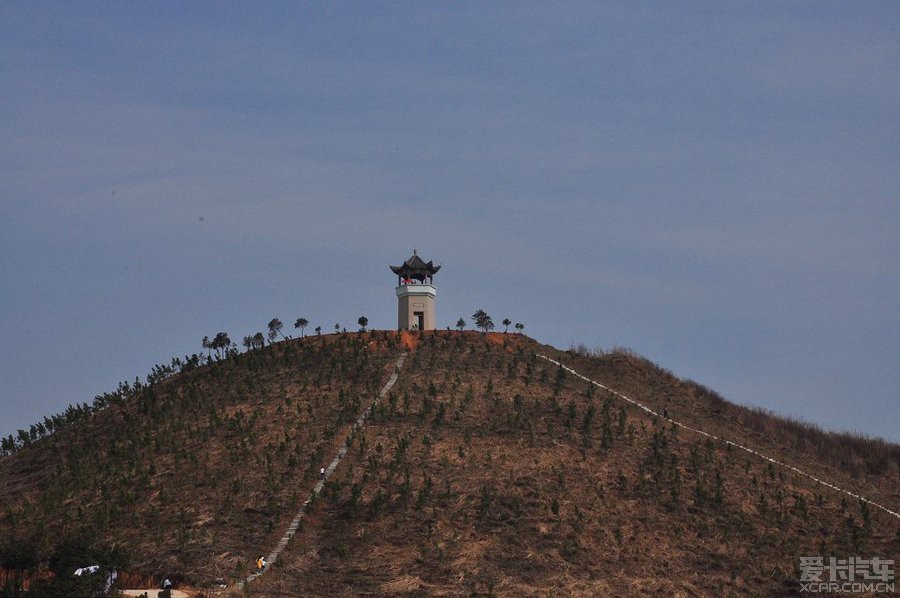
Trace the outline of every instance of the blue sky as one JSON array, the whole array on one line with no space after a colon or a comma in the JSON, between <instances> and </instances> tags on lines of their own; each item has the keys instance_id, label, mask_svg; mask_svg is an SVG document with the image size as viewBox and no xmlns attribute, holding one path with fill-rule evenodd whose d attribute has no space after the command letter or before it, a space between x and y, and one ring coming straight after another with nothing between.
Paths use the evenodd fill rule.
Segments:
<instances>
[{"instance_id":1,"label":"blue sky","mask_svg":"<svg viewBox=\"0 0 900 598\"><path fill-rule=\"evenodd\" d=\"M378 329L396 326L395 278L388 269L416 249L444 266L438 277L438 321L445 326L480 309L525 323L528 334L553 345L626 346L683 376L695 379L739 403L756 405L833 428L900 439L900 225L900 101L900 13L895 2L615 3L60 3L0 4L0 323L7 339L0 349L0 433L4 434L147 372L156 363L199 350L201 337L226 329L235 340L264 328L275 315L290 325L299 315L330 330L336 321L350 328L363 313Z\"/></svg>"}]
</instances>

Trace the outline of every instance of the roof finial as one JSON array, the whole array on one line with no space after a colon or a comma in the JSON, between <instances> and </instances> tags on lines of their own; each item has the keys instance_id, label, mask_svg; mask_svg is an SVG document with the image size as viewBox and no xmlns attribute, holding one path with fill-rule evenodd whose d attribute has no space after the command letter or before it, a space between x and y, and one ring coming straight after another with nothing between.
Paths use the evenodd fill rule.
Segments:
<instances>
[{"instance_id":1,"label":"roof finial","mask_svg":"<svg viewBox=\"0 0 900 598\"><path fill-rule=\"evenodd\" d=\"M416 255L417 255L417 251L414 247L413 254Z\"/></svg>"}]
</instances>

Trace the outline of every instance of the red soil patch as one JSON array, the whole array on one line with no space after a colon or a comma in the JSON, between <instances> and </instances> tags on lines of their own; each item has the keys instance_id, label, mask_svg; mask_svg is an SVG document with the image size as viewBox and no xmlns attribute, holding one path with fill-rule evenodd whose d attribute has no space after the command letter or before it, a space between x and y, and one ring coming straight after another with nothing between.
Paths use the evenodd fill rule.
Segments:
<instances>
[{"instance_id":1,"label":"red soil patch","mask_svg":"<svg viewBox=\"0 0 900 598\"><path fill-rule=\"evenodd\" d=\"M491 343L500 346L504 344L506 337L500 333L493 332L485 333L486 340Z\"/></svg>"},{"instance_id":2,"label":"red soil patch","mask_svg":"<svg viewBox=\"0 0 900 598\"><path fill-rule=\"evenodd\" d=\"M504 347L507 352L512 352L518 347L523 344L523 336L516 334L510 334L499 332L489 332L484 334L488 343L499 346Z\"/></svg>"},{"instance_id":3,"label":"red soil patch","mask_svg":"<svg viewBox=\"0 0 900 598\"><path fill-rule=\"evenodd\" d=\"M412 333L408 331L402 331L400 339L401 345L407 350L414 350L418 344L419 340L419 335Z\"/></svg>"}]
</instances>

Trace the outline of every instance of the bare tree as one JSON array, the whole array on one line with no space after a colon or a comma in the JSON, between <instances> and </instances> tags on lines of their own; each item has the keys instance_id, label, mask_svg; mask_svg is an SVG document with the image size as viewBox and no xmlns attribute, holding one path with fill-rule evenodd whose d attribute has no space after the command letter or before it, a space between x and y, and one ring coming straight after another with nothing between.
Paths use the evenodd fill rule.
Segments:
<instances>
[{"instance_id":1,"label":"bare tree","mask_svg":"<svg viewBox=\"0 0 900 598\"><path fill-rule=\"evenodd\" d=\"M480 309L475 312L472 317L476 324L476 326L484 332L494 329L494 324L490 316L483 310Z\"/></svg>"},{"instance_id":2,"label":"bare tree","mask_svg":"<svg viewBox=\"0 0 900 598\"><path fill-rule=\"evenodd\" d=\"M227 333L223 331L216 334L216 335L210 344L211 348L217 352L217 357L221 359L223 356L227 356L228 350L231 346L232 342Z\"/></svg>"},{"instance_id":3,"label":"bare tree","mask_svg":"<svg viewBox=\"0 0 900 598\"><path fill-rule=\"evenodd\" d=\"M305 327L310 323L306 318L300 317L295 321L294 327L300 329L302 337L305 337Z\"/></svg>"},{"instance_id":4,"label":"bare tree","mask_svg":"<svg viewBox=\"0 0 900 598\"><path fill-rule=\"evenodd\" d=\"M265 343L265 337L261 332L257 332L252 339L254 348L260 348L264 347Z\"/></svg>"},{"instance_id":5,"label":"bare tree","mask_svg":"<svg viewBox=\"0 0 900 598\"><path fill-rule=\"evenodd\" d=\"M283 325L282 321L277 318L273 318L268 325L268 336L271 342L274 342L276 338L280 335L282 339L286 340L284 336L281 332Z\"/></svg>"}]
</instances>

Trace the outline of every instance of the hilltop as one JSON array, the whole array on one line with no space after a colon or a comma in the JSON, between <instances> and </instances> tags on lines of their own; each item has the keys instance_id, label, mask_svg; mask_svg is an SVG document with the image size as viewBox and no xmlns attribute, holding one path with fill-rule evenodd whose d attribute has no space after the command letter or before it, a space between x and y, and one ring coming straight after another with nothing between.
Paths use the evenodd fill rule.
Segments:
<instances>
[{"instance_id":1,"label":"hilltop","mask_svg":"<svg viewBox=\"0 0 900 598\"><path fill-rule=\"evenodd\" d=\"M680 378L631 352L560 351L519 334L438 331L413 334L375 331L293 339L171 373L0 460L0 546L8 576L39 578L75 546L117 560L132 587L146 586L166 575L211 594L217 578L233 584L251 570L253 560L274 547L361 412L372 403L404 352L408 355L390 392L379 402L273 569L247 587L248 592L269 596L352 594L632 595L640 593L698 595L786 594L797 590L799 556L900 555L900 519L759 457L674 425L673 420L753 449L895 510L900 506L900 446L882 441L832 433L732 404L700 385ZM670 418L655 416L545 360L554 359Z\"/></svg>"}]
</instances>

